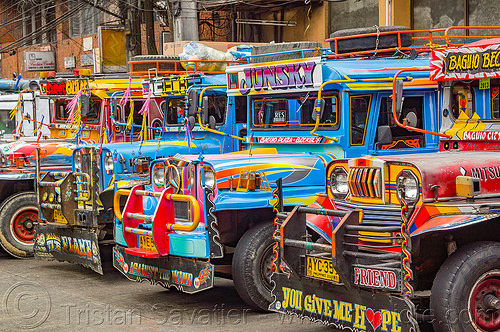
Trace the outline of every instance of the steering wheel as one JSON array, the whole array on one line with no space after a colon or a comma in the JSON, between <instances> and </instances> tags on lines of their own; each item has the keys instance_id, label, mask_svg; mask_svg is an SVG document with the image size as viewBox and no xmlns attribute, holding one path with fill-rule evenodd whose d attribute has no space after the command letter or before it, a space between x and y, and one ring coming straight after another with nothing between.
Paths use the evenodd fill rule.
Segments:
<instances>
[{"instance_id":1,"label":"steering wheel","mask_svg":"<svg viewBox=\"0 0 500 332\"><path fill-rule=\"evenodd\" d=\"M350 127L353 129L351 130L360 134L364 134L365 130L362 128L360 128L356 126L354 126Z\"/></svg>"},{"instance_id":2,"label":"steering wheel","mask_svg":"<svg viewBox=\"0 0 500 332\"><path fill-rule=\"evenodd\" d=\"M165 180L164 178L165 187L172 187L174 190L173 194L178 194L180 190L181 186L181 179L180 174L177 168L173 165L169 165L166 170L165 173Z\"/></svg>"}]
</instances>

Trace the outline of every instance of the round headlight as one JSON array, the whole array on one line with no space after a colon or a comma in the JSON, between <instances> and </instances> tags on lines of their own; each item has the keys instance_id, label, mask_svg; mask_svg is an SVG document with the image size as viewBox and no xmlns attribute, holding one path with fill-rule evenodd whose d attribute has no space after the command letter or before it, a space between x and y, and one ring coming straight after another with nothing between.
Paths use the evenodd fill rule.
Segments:
<instances>
[{"instance_id":1,"label":"round headlight","mask_svg":"<svg viewBox=\"0 0 500 332\"><path fill-rule=\"evenodd\" d=\"M81 151L79 150L74 153L74 158L73 163L75 167L77 170L81 169L82 166Z\"/></svg>"},{"instance_id":2,"label":"round headlight","mask_svg":"<svg viewBox=\"0 0 500 332\"><path fill-rule=\"evenodd\" d=\"M204 180L205 186L206 186L212 189L215 187L215 175L213 171L209 169L205 169L204 172Z\"/></svg>"},{"instance_id":3,"label":"round headlight","mask_svg":"<svg viewBox=\"0 0 500 332\"><path fill-rule=\"evenodd\" d=\"M348 193L349 189L348 182L348 177L347 173L343 167L335 167L330 176L330 189L332 193L335 197L339 197L341 198L345 197Z\"/></svg>"},{"instance_id":4,"label":"round headlight","mask_svg":"<svg viewBox=\"0 0 500 332\"><path fill-rule=\"evenodd\" d=\"M155 166L153 172L153 182L156 186L161 187L165 186L164 185L164 182L165 170L163 166Z\"/></svg>"},{"instance_id":5,"label":"round headlight","mask_svg":"<svg viewBox=\"0 0 500 332\"><path fill-rule=\"evenodd\" d=\"M105 154L104 161L104 167L107 173L111 173L113 170L114 165L113 164L113 157L110 151Z\"/></svg>"},{"instance_id":6,"label":"round headlight","mask_svg":"<svg viewBox=\"0 0 500 332\"><path fill-rule=\"evenodd\" d=\"M399 199L403 198L407 203L414 203L418 201L419 197L419 183L417 178L413 172L409 171L403 171L398 175L397 180L397 192Z\"/></svg>"}]
</instances>

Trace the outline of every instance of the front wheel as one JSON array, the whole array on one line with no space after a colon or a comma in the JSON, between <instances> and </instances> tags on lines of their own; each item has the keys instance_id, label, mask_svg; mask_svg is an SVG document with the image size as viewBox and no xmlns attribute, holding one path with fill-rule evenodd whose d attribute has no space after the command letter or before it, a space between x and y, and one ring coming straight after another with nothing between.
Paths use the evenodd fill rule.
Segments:
<instances>
[{"instance_id":1,"label":"front wheel","mask_svg":"<svg viewBox=\"0 0 500 332\"><path fill-rule=\"evenodd\" d=\"M434 314L433 326L435 331L450 332L470 332L474 331L487 332L500 330L500 243L492 242L480 242L464 246L451 255L440 268L433 283L431 294L431 309Z\"/></svg>"},{"instance_id":2,"label":"front wheel","mask_svg":"<svg viewBox=\"0 0 500 332\"><path fill-rule=\"evenodd\" d=\"M9 197L3 204L0 210L0 244L5 251L11 255L18 258L27 258L33 256L34 230L34 224L39 220L36 195L34 193L26 192Z\"/></svg>"},{"instance_id":3,"label":"front wheel","mask_svg":"<svg viewBox=\"0 0 500 332\"><path fill-rule=\"evenodd\" d=\"M272 237L275 227L273 223L264 223L256 226L247 231L238 242L234 254L232 264L232 274L235 287L240 297L249 305L258 310L267 311L272 300L271 293L271 266L273 258L273 250L274 242Z\"/></svg>"}]
</instances>

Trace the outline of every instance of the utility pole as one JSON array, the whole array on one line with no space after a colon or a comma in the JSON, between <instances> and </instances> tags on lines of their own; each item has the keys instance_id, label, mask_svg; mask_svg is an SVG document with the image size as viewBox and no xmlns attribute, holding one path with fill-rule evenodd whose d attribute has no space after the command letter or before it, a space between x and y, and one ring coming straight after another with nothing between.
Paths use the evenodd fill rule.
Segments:
<instances>
[{"instance_id":1,"label":"utility pole","mask_svg":"<svg viewBox=\"0 0 500 332\"><path fill-rule=\"evenodd\" d=\"M156 45L154 30L153 11L153 0L145 0L144 5L145 17L146 37L147 49L149 55L157 55L158 53Z\"/></svg>"},{"instance_id":2,"label":"utility pole","mask_svg":"<svg viewBox=\"0 0 500 332\"><path fill-rule=\"evenodd\" d=\"M196 0L181 0L176 3L170 6L173 12L173 27L170 28L174 30L174 41L182 41L186 40L191 41L199 41L198 25L198 21L197 4Z\"/></svg>"},{"instance_id":3,"label":"utility pole","mask_svg":"<svg viewBox=\"0 0 500 332\"><path fill-rule=\"evenodd\" d=\"M127 17L124 23L125 29L125 42L127 57L127 63L129 67L129 63L130 59L134 56L141 54L141 39L140 30L141 18L140 13L138 9L139 4L137 0L127 0L125 1L119 1L119 6L122 17Z\"/></svg>"}]
</instances>

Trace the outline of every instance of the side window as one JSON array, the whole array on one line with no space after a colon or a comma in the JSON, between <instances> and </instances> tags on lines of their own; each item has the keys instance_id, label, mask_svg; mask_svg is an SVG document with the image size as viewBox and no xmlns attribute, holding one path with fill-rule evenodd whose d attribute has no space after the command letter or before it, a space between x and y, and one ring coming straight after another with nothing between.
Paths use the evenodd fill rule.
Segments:
<instances>
[{"instance_id":1,"label":"side window","mask_svg":"<svg viewBox=\"0 0 500 332\"><path fill-rule=\"evenodd\" d=\"M208 109L209 117L212 116L215 118L215 124L220 125L224 124L226 116L227 103L227 99L226 95L209 95L209 105Z\"/></svg>"},{"instance_id":2,"label":"side window","mask_svg":"<svg viewBox=\"0 0 500 332\"><path fill-rule=\"evenodd\" d=\"M368 122L367 122L370 109L372 95L364 95L362 96L350 96L351 124L351 145L363 145L365 139L367 127Z\"/></svg>"},{"instance_id":3,"label":"side window","mask_svg":"<svg viewBox=\"0 0 500 332\"><path fill-rule=\"evenodd\" d=\"M388 97L383 97L381 100L379 117L378 122L378 127L385 126L389 128L384 134L386 140L392 138L392 143L385 144L377 143L376 148L380 150L399 148L419 148L425 146L424 138L424 134L419 132L411 131L397 125L394 120L394 116L392 110L392 99ZM403 103L402 110L398 117L398 122L403 123L405 118L409 121L413 121L415 122L412 126L423 129L423 96L417 97L405 97Z\"/></svg>"},{"instance_id":4,"label":"side window","mask_svg":"<svg viewBox=\"0 0 500 332\"><path fill-rule=\"evenodd\" d=\"M496 119L500 119L500 99L499 90L500 90L499 86L491 86L491 90L490 88L491 94L492 114L492 118Z\"/></svg>"},{"instance_id":5,"label":"side window","mask_svg":"<svg viewBox=\"0 0 500 332\"><path fill-rule=\"evenodd\" d=\"M243 96L235 96L234 99L235 111L236 123L246 123L247 121L247 97Z\"/></svg>"},{"instance_id":6,"label":"side window","mask_svg":"<svg viewBox=\"0 0 500 332\"><path fill-rule=\"evenodd\" d=\"M167 125L180 125L184 124L185 110L185 102L183 98L173 98L165 101L164 108L164 114L166 114L166 121Z\"/></svg>"}]
</instances>

